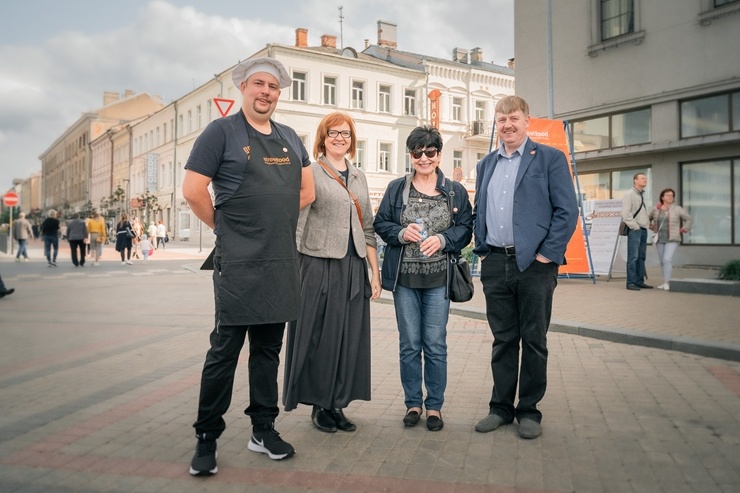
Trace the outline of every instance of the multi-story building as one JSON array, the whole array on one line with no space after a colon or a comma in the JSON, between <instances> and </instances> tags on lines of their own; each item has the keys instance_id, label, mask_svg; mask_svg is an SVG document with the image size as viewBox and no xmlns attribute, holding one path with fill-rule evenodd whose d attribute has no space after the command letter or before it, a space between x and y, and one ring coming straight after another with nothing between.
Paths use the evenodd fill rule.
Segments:
<instances>
[{"instance_id":1,"label":"multi-story building","mask_svg":"<svg viewBox=\"0 0 740 493\"><path fill-rule=\"evenodd\" d=\"M307 29L297 28L295 45L270 44L250 57L268 56L282 61L293 78L293 86L283 90L273 119L295 129L311 155L315 142L314 136L319 121L329 112L342 111L352 116L357 125L357 155L354 163L365 171L374 205L378 205L389 181L408 172L411 167L405 147L406 136L418 125L430 123L440 128L445 144L441 165L445 174L464 183L473 191L475 163L489 150L492 137L490 120L497 99L514 92L514 68L484 62L481 50L451 49L452 59L446 60L397 50L395 38L396 26L379 20L377 45L366 44L363 51L337 46L337 36L323 35L319 46L309 46ZM85 147L90 140L95 141L94 164L89 182L94 205L120 188L125 191L128 210L146 223L162 220L174 239L213 243L213 234L192 213L182 197L181 186L185 166L195 140L208 123L219 117L224 109L229 115L241 110L241 95L230 79L235 64L199 87L165 106L161 105L139 120L113 121L91 138L89 118L76 123L74 136L87 128ZM52 197L47 197L47 203L58 203L66 188L56 186L55 175L50 171ZM43 156L48 161L59 155L56 143ZM130 154L125 158L126 138L130 139ZM57 142L65 141L73 126Z\"/></svg>"},{"instance_id":2,"label":"multi-story building","mask_svg":"<svg viewBox=\"0 0 740 493\"><path fill-rule=\"evenodd\" d=\"M542 2L515 2L515 38L517 69L517 94L528 100L532 115L568 120L573 130L575 153L581 190L587 200L620 198L632 185L632 177L638 171L648 174L648 203L654 206L662 189L671 187L677 191L677 201L691 214L694 224L673 261L679 264L719 265L740 255L740 51L740 0L676 0L669 2L593 0L576 2Z\"/></svg>"},{"instance_id":3,"label":"multi-story building","mask_svg":"<svg viewBox=\"0 0 740 493\"><path fill-rule=\"evenodd\" d=\"M42 166L42 185L43 209L55 208L62 211L81 210L92 200L93 185L96 191L103 190L112 170L104 171L94 177L92 175L90 143L100 137L110 128L154 112L163 106L159 98L146 94L136 94L128 89L121 99L117 93L108 92L104 93L104 105L96 111L84 114L74 123L46 150L39 156Z\"/></svg>"}]
</instances>

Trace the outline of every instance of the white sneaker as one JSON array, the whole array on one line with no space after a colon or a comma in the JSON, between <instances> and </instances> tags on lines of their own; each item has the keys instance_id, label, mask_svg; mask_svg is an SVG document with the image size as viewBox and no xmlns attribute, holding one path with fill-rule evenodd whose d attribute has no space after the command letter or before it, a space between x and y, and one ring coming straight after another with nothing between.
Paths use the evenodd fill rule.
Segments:
<instances>
[{"instance_id":1,"label":"white sneaker","mask_svg":"<svg viewBox=\"0 0 740 493\"><path fill-rule=\"evenodd\" d=\"M27 258L26 256L23 261L26 262L30 261L29 260L28 256Z\"/></svg>"},{"instance_id":2,"label":"white sneaker","mask_svg":"<svg viewBox=\"0 0 740 493\"><path fill-rule=\"evenodd\" d=\"M133 262L130 260L126 260L126 262L125 263L129 265L133 265Z\"/></svg>"},{"instance_id":3,"label":"white sneaker","mask_svg":"<svg viewBox=\"0 0 740 493\"><path fill-rule=\"evenodd\" d=\"M664 290L666 288L666 284L662 284L658 286L657 285L657 289Z\"/></svg>"},{"instance_id":4,"label":"white sneaker","mask_svg":"<svg viewBox=\"0 0 740 493\"><path fill-rule=\"evenodd\" d=\"M669 291L670 289L669 283L665 283L664 288L663 288L665 291Z\"/></svg>"},{"instance_id":5,"label":"white sneaker","mask_svg":"<svg viewBox=\"0 0 740 493\"><path fill-rule=\"evenodd\" d=\"M92 265L95 267L98 267L99 266L99 262L98 261L94 261Z\"/></svg>"},{"instance_id":6,"label":"white sneaker","mask_svg":"<svg viewBox=\"0 0 740 493\"><path fill-rule=\"evenodd\" d=\"M21 262L20 258L18 257L16 257L15 262Z\"/></svg>"},{"instance_id":7,"label":"white sneaker","mask_svg":"<svg viewBox=\"0 0 740 493\"><path fill-rule=\"evenodd\" d=\"M126 265L126 263L127 262L123 261L122 260L121 265Z\"/></svg>"}]
</instances>

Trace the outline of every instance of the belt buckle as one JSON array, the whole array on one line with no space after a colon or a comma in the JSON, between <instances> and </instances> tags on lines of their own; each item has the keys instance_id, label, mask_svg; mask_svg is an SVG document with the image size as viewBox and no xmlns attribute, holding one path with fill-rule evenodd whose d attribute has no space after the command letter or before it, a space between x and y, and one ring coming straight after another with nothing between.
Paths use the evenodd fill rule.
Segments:
<instances>
[{"instance_id":1,"label":"belt buckle","mask_svg":"<svg viewBox=\"0 0 740 493\"><path fill-rule=\"evenodd\" d=\"M513 246L505 246L503 247L502 247L506 256L514 256L515 254L515 247Z\"/></svg>"}]
</instances>

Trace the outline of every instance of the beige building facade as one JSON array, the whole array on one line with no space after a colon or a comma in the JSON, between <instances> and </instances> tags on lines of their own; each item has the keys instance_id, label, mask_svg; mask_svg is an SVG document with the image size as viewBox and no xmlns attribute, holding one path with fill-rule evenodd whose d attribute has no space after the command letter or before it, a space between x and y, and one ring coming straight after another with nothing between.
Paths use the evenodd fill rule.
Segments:
<instances>
[{"instance_id":1,"label":"beige building facade","mask_svg":"<svg viewBox=\"0 0 740 493\"><path fill-rule=\"evenodd\" d=\"M113 127L155 112L163 106L159 98L146 94L137 94L127 90L121 98L117 93L105 92L103 106L94 112L85 113L74 123L48 148L38 157L41 161L43 209L56 209L62 211L81 211L104 191L106 181L111 175L111 171L98 170L97 176L92 175L92 152L89 145Z\"/></svg>"},{"instance_id":2,"label":"beige building facade","mask_svg":"<svg viewBox=\"0 0 740 493\"><path fill-rule=\"evenodd\" d=\"M632 177L637 171L648 174L647 203L655 205L662 189L671 188L677 192L677 200L691 215L695 224L674 257L676 265L718 265L740 256L740 51L740 0L675 0L671 2L586 0L579 2L553 2L549 19L547 2L515 2L517 93L529 102L532 115L567 120L573 132L575 156L585 208L596 199L619 199L632 185ZM548 24L552 34L548 57Z\"/></svg>"}]
</instances>

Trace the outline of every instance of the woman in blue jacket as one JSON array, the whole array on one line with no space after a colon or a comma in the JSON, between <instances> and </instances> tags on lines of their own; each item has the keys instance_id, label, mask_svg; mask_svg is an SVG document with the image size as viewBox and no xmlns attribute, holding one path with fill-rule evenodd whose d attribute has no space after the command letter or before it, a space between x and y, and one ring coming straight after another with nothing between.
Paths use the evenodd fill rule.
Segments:
<instances>
[{"instance_id":1,"label":"woman in blue jacket","mask_svg":"<svg viewBox=\"0 0 740 493\"><path fill-rule=\"evenodd\" d=\"M407 411L403 421L406 426L416 426L425 407L427 429L438 432L444 425L441 414L447 378L446 326L449 312L450 258L456 258L472 238L472 209L466 189L460 184L445 178L439 167L443 142L439 131L430 125L414 128L405 142L414 168L410 174L389 183L374 222L375 231L387 243L381 275L382 288L393 292L399 336L400 370ZM422 389L422 373L427 395L424 400Z\"/></svg>"}]
</instances>

